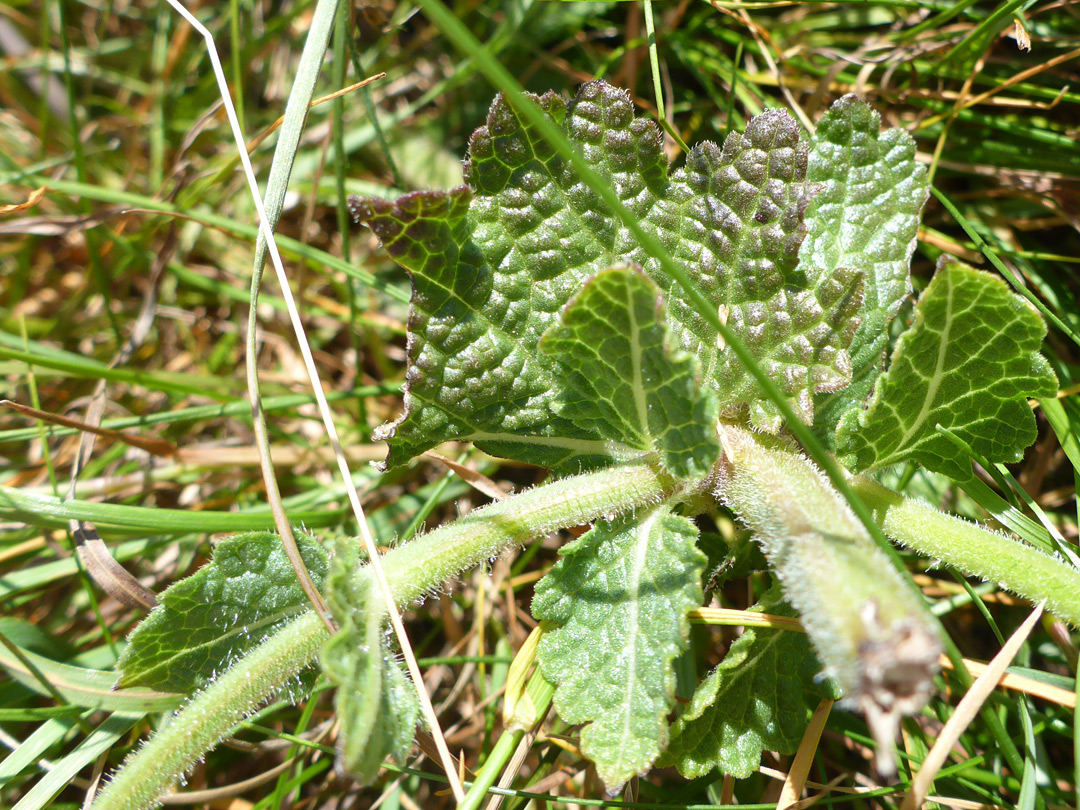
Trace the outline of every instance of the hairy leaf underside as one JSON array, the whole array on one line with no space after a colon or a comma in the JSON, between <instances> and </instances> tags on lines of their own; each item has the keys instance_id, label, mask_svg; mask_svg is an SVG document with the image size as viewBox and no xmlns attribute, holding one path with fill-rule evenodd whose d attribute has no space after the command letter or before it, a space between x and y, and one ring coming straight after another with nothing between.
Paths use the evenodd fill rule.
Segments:
<instances>
[{"instance_id":1,"label":"hairy leaf underside","mask_svg":"<svg viewBox=\"0 0 1080 810\"><path fill-rule=\"evenodd\" d=\"M598 421L572 417L566 403L580 398L580 387L538 350L542 336L558 324L566 304L596 274L615 266L637 266L665 296L666 322L675 343L694 357L695 373L724 414L746 413L757 427L774 431L781 425L778 411L707 322L684 302L671 282L620 221L503 97L498 97L484 125L473 134L464 173L467 185L447 192L415 192L395 201L352 199L355 218L370 225L392 255L414 278L404 416L381 431L392 447L387 462L392 467L446 439L469 439L493 454L569 471L627 460L625 442L612 442ZM813 395L844 388L853 378L849 347L868 301L872 311L895 309L898 263L906 264L918 210L898 211L882 225L896 231L888 245L842 238L839 245L825 245L824 229L847 216L847 202L867 174L879 181L879 168L859 173L857 165L833 183L834 203L823 207L825 226L813 223L815 256L799 257L807 229L806 213L822 183L807 183L808 159L833 143L823 140L811 149L794 120L784 111L770 110L752 120L744 133L731 133L722 147L706 142L691 150L683 166L670 173L657 126L635 116L628 94L601 82L592 82L569 104L551 93L529 99L555 121L640 220L684 266L705 297L752 352L804 421L813 421ZM871 141L865 104L848 99L845 109L859 111L856 135ZM880 151L907 153L908 136L889 133ZM880 258L871 278L852 260L868 253ZM902 177L907 164L896 164L889 177ZM850 150L856 159L870 153L857 144ZM648 448L632 444L631 457ZM881 279L886 289L869 289Z\"/></svg>"},{"instance_id":2,"label":"hairy leaf underside","mask_svg":"<svg viewBox=\"0 0 1080 810\"><path fill-rule=\"evenodd\" d=\"M355 576L360 545L353 540L340 540L327 577L327 602L340 628L323 647L321 658L322 668L329 680L337 686L336 707L341 726L338 741L338 764L362 784L371 784L387 756L402 763L411 748L420 713L419 701L411 680L393 655L383 631L385 608Z\"/></svg>"}]
</instances>

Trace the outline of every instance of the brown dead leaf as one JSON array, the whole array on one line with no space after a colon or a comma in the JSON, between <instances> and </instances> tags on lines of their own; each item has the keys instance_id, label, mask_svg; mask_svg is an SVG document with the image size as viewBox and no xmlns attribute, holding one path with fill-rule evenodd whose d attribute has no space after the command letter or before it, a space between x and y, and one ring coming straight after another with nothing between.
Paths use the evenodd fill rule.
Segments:
<instances>
[{"instance_id":1,"label":"brown dead leaf","mask_svg":"<svg viewBox=\"0 0 1080 810\"><path fill-rule=\"evenodd\" d=\"M31 192L26 201L22 203L0 205L0 214L7 214L20 212L36 206L45 195L46 191L46 187L39 187Z\"/></svg>"}]
</instances>

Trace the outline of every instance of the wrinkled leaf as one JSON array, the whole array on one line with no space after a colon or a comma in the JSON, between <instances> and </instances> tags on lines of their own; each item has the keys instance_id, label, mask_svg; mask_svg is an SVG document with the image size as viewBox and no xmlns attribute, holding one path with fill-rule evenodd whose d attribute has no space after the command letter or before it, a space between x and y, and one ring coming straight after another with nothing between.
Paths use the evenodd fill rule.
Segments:
<instances>
[{"instance_id":1,"label":"wrinkled leaf","mask_svg":"<svg viewBox=\"0 0 1080 810\"><path fill-rule=\"evenodd\" d=\"M756 771L765 750L788 754L797 750L812 710L823 694L836 698L830 684L815 685L814 680L821 668L804 633L748 627L731 646L723 660L699 685L688 707L672 726L670 746L659 764L676 766L682 775L688 778L703 776L714 768L737 778L746 778ZM783 616L797 615L782 599L779 587L773 587L752 610Z\"/></svg>"},{"instance_id":2,"label":"wrinkled leaf","mask_svg":"<svg viewBox=\"0 0 1080 810\"><path fill-rule=\"evenodd\" d=\"M708 323L687 306L634 237L502 97L493 103L486 125L474 133L464 174L468 186L446 192L416 192L393 203L376 199L352 199L353 214L378 234L389 253L412 273L413 287L404 416L380 432L390 443L389 465L396 465L446 439L470 440L493 454L567 471L614 462L610 441L566 415L567 382L537 350L538 341L589 278L614 265L635 263L669 296L669 324L683 346L700 359L707 383L715 387L720 407L730 412L747 411L757 426L777 430L780 416ZM701 291L754 353L805 422L812 419L813 393L841 389L850 380L851 366L847 350L863 295L863 275L848 268L828 269L812 280L798 266L808 194L804 181L808 151L795 121L783 111L771 110L752 120L744 134L732 133L722 148L705 142L688 153L685 166L669 175L659 130L653 123L636 118L627 93L593 81L569 105L552 93L529 99L557 122L624 202L687 269Z\"/></svg>"},{"instance_id":3,"label":"wrinkled leaf","mask_svg":"<svg viewBox=\"0 0 1080 810\"><path fill-rule=\"evenodd\" d=\"M855 268L865 274L865 296L858 314L862 322L850 343L853 383L841 392L818 397L816 420L829 438L843 412L867 399L879 371L888 336L887 327L910 290L909 270L922 208L928 196L926 169L915 160L916 144L906 131L898 128L880 131L880 116L865 102L850 94L836 101L822 117L811 140L807 179L816 188L805 213L808 234L800 254L800 267L813 279L841 268Z\"/></svg>"},{"instance_id":4,"label":"wrinkled leaf","mask_svg":"<svg viewBox=\"0 0 1080 810\"><path fill-rule=\"evenodd\" d=\"M135 630L116 667L122 672L117 687L146 686L157 690L190 694L200 689L233 662L310 605L283 548L280 536L269 531L231 536L215 548L211 563L167 589L159 598L159 604ZM327 568L327 554L313 538L298 532L295 540L315 585L320 585Z\"/></svg>"},{"instance_id":5,"label":"wrinkled leaf","mask_svg":"<svg viewBox=\"0 0 1080 810\"><path fill-rule=\"evenodd\" d=\"M993 462L1017 462L1036 437L1036 425L1026 398L1053 396L1057 389L1056 376L1038 351L1047 329L1036 311L997 277L945 257L939 264L937 273L920 298L912 327L899 339L887 373L878 380L866 411L852 410L842 418L837 434L839 450L853 458L855 472L882 467L912 459L929 469L962 481L973 474L967 454L936 428L944 427L981 455Z\"/></svg>"},{"instance_id":6,"label":"wrinkled leaf","mask_svg":"<svg viewBox=\"0 0 1080 810\"><path fill-rule=\"evenodd\" d=\"M581 749L592 759L609 790L615 790L633 776L646 771L665 747L668 735L667 715L674 706L675 675L673 661L688 646L688 612L702 603L700 580L706 557L695 546L697 531L692 523L661 506L648 513L602 523L563 550L563 558L537 586L533 606L534 617L560 625L542 639L537 655L545 677L557 685L554 700L559 714L567 723L586 724L581 736Z\"/></svg>"},{"instance_id":7,"label":"wrinkled leaf","mask_svg":"<svg viewBox=\"0 0 1080 810\"><path fill-rule=\"evenodd\" d=\"M699 389L699 366L695 357L674 346L663 321L662 300L655 285L633 268L614 268L595 275L569 304L561 320L544 335L539 348L556 362L565 385L555 409L576 425L611 442L613 455L639 456L643 453L657 453L668 471L681 478L704 477L715 462L719 447L715 429L716 411L715 398Z\"/></svg>"},{"instance_id":8,"label":"wrinkled leaf","mask_svg":"<svg viewBox=\"0 0 1080 810\"><path fill-rule=\"evenodd\" d=\"M769 110L750 121L745 132L728 135L722 150L707 141L691 150L684 166L672 175L669 193L671 203L652 216L663 235L677 234L672 247L675 258L684 262L691 277L777 385L802 421L812 421L813 393L839 389L850 381L850 363L846 348L857 325L854 317L862 298L862 275L843 268L813 281L797 267L800 247L807 231L802 218L810 197L804 181L807 165L807 147L797 123L785 111ZM729 410L748 409L751 421L762 430L775 431L781 426L779 411L717 334L689 307L673 294L671 310L692 336L687 342L714 378L722 407Z\"/></svg>"},{"instance_id":9,"label":"wrinkled leaf","mask_svg":"<svg viewBox=\"0 0 1080 810\"><path fill-rule=\"evenodd\" d=\"M323 673L337 686L336 711L341 726L338 739L338 766L362 784L371 784L387 756L402 764L410 749L420 715L420 706L413 684L393 655L383 631L385 611L376 598L356 575L359 545L352 541L343 541L338 545L327 582L327 602L340 628L323 647L321 658Z\"/></svg>"}]
</instances>

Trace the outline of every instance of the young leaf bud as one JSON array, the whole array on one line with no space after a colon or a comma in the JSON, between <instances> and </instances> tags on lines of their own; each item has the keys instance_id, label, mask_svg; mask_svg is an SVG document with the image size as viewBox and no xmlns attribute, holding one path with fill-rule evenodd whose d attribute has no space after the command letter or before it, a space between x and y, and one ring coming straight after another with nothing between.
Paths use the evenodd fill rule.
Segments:
<instances>
[{"instance_id":1,"label":"young leaf bud","mask_svg":"<svg viewBox=\"0 0 1080 810\"><path fill-rule=\"evenodd\" d=\"M721 424L720 434L725 456L716 495L752 529L780 579L786 597L799 613L828 676L834 678L843 691L846 704L863 713L878 745L878 769L885 774L893 773L892 744L901 718L922 708L929 696L943 646L935 626L922 604L822 473L803 456L776 439L756 435L737 427Z\"/></svg>"}]
</instances>

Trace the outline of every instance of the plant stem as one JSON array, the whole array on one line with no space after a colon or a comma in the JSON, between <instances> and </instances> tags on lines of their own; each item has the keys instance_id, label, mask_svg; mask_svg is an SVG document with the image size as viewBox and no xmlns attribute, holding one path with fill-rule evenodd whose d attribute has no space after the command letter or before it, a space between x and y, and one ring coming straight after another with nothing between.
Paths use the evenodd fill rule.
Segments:
<instances>
[{"instance_id":1,"label":"plant stem","mask_svg":"<svg viewBox=\"0 0 1080 810\"><path fill-rule=\"evenodd\" d=\"M477 810L487 796L488 792L505 770L527 732L526 728L518 726L511 726L505 729L472 783L468 792L457 810ZM537 667L526 687L527 698L537 719L533 726L534 730L543 720L549 710L555 691L555 686L546 680Z\"/></svg>"},{"instance_id":2,"label":"plant stem","mask_svg":"<svg viewBox=\"0 0 1080 810\"><path fill-rule=\"evenodd\" d=\"M329 636L318 615L312 610L296 618L237 662L211 685L185 705L171 721L160 729L136 752L130 756L96 797L93 808L123 808L134 810L151 806L208 751L228 735L236 725L313 661L321 646Z\"/></svg>"},{"instance_id":3,"label":"plant stem","mask_svg":"<svg viewBox=\"0 0 1080 810\"><path fill-rule=\"evenodd\" d=\"M997 582L1007 590L1035 602L1047 599L1047 610L1075 627L1080 627L1080 572L1052 556L1003 534L998 534L969 521L944 514L929 506L904 497L867 478L859 478L853 482L855 490L870 508L888 536L896 542L932 559L942 560L966 574Z\"/></svg>"},{"instance_id":4,"label":"plant stem","mask_svg":"<svg viewBox=\"0 0 1080 810\"><path fill-rule=\"evenodd\" d=\"M894 770L892 750L900 719L921 709L930 695L943 646L936 623L920 594L913 594L822 472L801 455L777 441L758 437L742 428L721 423L719 431L726 461L717 477L717 494L753 532L782 583L786 599L800 612L801 620L828 675L836 679L848 703L863 712L877 743L878 770L887 774Z\"/></svg>"},{"instance_id":5,"label":"plant stem","mask_svg":"<svg viewBox=\"0 0 1080 810\"><path fill-rule=\"evenodd\" d=\"M615 517L644 506L655 505L675 490L675 484L668 476L645 465L619 467L562 479L524 492L474 511L383 556L383 567L398 604L407 604L423 596L466 569L533 538L559 529L591 522L599 517Z\"/></svg>"},{"instance_id":6,"label":"plant stem","mask_svg":"<svg viewBox=\"0 0 1080 810\"><path fill-rule=\"evenodd\" d=\"M382 555L383 570L400 607L434 591L462 571L542 534L609 516L621 515L675 494L676 486L668 476L646 465L616 468L565 478L484 507ZM317 615L312 611L299 616L238 661L188 704L124 763L94 801L93 810L139 810L152 805L211 748L227 736L241 720L313 662L329 635ZM371 578L370 568L363 567L359 576Z\"/></svg>"}]
</instances>

